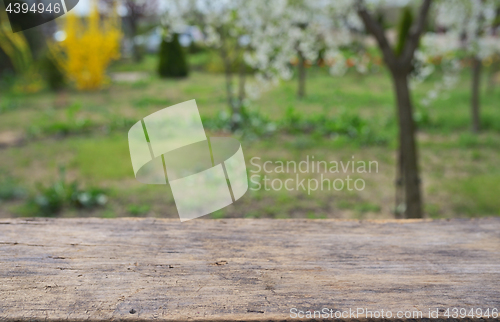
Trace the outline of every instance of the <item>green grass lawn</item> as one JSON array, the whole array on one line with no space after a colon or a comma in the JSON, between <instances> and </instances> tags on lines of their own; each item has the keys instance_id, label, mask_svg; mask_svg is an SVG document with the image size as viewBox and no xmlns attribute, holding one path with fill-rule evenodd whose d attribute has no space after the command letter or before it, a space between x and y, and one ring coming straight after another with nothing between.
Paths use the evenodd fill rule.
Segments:
<instances>
[{"instance_id":1,"label":"green grass lawn","mask_svg":"<svg viewBox=\"0 0 500 322\"><path fill-rule=\"evenodd\" d=\"M160 80L155 75L155 58L149 55L142 64L117 63L110 69L114 73L147 72L147 76L135 81L117 81L108 88L98 92L77 92L72 90L62 93L45 92L22 96L0 91L0 133L14 132L27 138L21 146L0 149L0 183L5 191L20 188L26 192L20 200L0 201L0 216L21 216L32 215L25 206L25 200L35 194L37 182L47 185L57 180L58 167L63 166L67 169L67 181L77 180L83 187L107 188L108 202L105 207L90 211L67 209L60 216L92 216L109 217L132 216L177 217L177 212L169 187L142 185L134 179L128 150L127 129L137 120L169 105L196 99L201 116L211 118L226 108L224 75L196 71L184 80ZM323 69L310 69L307 84L307 97L301 100L296 99L296 80L287 81L263 93L249 104L249 108L276 122L280 122L291 108L302 117L334 117L341 114L358 115L370 125L371 135L385 138L375 145L344 136L322 136L315 133L277 133L260 137L236 136L241 140L249 174L266 161L299 162L313 157L318 161L377 161L379 173L324 173L330 180L351 178L364 180L366 186L362 191L342 189L317 191L251 190L234 204L209 216L214 218L233 217L312 218L393 218L396 134L395 109L390 79L385 72L362 76L350 73L343 77L332 77ZM419 127L418 137L426 214L431 217L452 217L500 215L500 116L500 89L482 94L482 119L484 130L480 135L469 134L469 75L465 70L458 85L426 108L419 101L440 77L436 76L415 88L414 97ZM297 173L267 173L270 179L295 179ZM298 174L301 180L321 179L321 173ZM201 60L198 55L191 60ZM251 183L252 190L258 186ZM221 135L217 132L208 135Z\"/></svg>"}]
</instances>

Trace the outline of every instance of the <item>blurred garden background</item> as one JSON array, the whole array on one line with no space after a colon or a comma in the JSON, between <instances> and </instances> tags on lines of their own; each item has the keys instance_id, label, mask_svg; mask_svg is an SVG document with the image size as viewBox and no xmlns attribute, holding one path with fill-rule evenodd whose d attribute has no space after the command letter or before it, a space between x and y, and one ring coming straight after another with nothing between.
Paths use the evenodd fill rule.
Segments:
<instances>
[{"instance_id":1,"label":"blurred garden background","mask_svg":"<svg viewBox=\"0 0 500 322\"><path fill-rule=\"evenodd\" d=\"M0 19L0 217L32 216L85 217L178 217L169 186L143 185L134 178L126 133L137 120L168 106L195 98L208 136L232 136L241 141L250 177L257 168L251 163L294 161L298 163L310 158L327 161L377 161L379 172L361 173L351 171L325 174L332 178L362 178L367 185L361 190L315 190L257 189L254 181L245 196L232 205L204 218L340 218L361 219L405 217L405 185L398 160L404 138L399 133L415 133L418 171L412 170L420 183L422 216L433 218L500 216L500 40L498 36L500 5L497 1L429 1L431 7L424 13L426 1L271 1L234 1L112 0L80 1L76 8L61 18L23 32L13 33L2 3ZM407 53L411 54L407 70L414 132L403 132L394 82L397 73L388 66L390 57L403 59ZM423 14L427 18L411 52L410 47ZM295 178L297 173L272 173L270 178ZM320 178L321 173L299 173L300 179ZM377 40L377 29L383 31L385 38ZM386 38L391 52L384 54ZM372 20L362 19L366 11Z\"/></svg>"}]
</instances>

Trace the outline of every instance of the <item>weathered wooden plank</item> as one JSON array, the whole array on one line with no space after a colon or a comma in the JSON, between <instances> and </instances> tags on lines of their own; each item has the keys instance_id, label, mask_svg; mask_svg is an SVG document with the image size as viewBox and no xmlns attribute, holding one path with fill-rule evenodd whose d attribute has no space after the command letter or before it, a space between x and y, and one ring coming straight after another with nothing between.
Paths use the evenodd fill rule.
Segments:
<instances>
[{"instance_id":1,"label":"weathered wooden plank","mask_svg":"<svg viewBox=\"0 0 500 322\"><path fill-rule=\"evenodd\" d=\"M195 220L183 223L173 220L147 219L45 219L29 220L13 219L0 221L0 321L27 320L205 320L293 320L292 308L303 311L329 309L340 312L361 308L377 312L419 312L428 317L429 309L438 310L441 319L448 308L500 309L500 218L466 220L361 222L328 220Z\"/></svg>"}]
</instances>

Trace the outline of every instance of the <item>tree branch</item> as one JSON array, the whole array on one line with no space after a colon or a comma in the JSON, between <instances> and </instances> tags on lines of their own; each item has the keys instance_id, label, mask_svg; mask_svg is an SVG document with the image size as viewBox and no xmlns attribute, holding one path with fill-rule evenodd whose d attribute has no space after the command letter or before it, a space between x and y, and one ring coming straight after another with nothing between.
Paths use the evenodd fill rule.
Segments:
<instances>
[{"instance_id":1,"label":"tree branch","mask_svg":"<svg viewBox=\"0 0 500 322\"><path fill-rule=\"evenodd\" d=\"M413 58L415 50L418 48L420 38L422 34L425 27L427 17L431 6L432 0L423 0L423 4L420 6L419 14L416 21L410 30L401 57L401 61L404 66L408 66Z\"/></svg>"},{"instance_id":2,"label":"tree branch","mask_svg":"<svg viewBox=\"0 0 500 322\"><path fill-rule=\"evenodd\" d=\"M363 0L357 0L357 12L359 16L363 22L366 30L370 33L375 37L380 48L383 54L384 60L391 69L395 67L396 58L394 53L389 43L382 26L373 18L367 10L366 6Z\"/></svg>"}]
</instances>

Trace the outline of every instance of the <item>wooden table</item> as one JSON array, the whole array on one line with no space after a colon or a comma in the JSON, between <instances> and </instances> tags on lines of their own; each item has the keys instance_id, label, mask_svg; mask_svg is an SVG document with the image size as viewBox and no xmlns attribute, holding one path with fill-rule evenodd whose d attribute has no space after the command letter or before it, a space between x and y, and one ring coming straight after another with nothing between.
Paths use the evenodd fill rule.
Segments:
<instances>
[{"instance_id":1,"label":"wooden table","mask_svg":"<svg viewBox=\"0 0 500 322\"><path fill-rule=\"evenodd\" d=\"M176 220L150 219L9 219L0 221L0 321L57 320L81 321L92 320L151 320L202 321L257 320L274 321L295 320L315 311L317 319L364 320L366 316L348 314L359 309L370 311L373 317L391 311L393 321L401 314L418 318L429 316L429 310L443 319L448 309L458 308L490 310L500 309L500 218L442 220L374 221L233 219L229 220L194 220L182 223Z\"/></svg>"}]
</instances>

